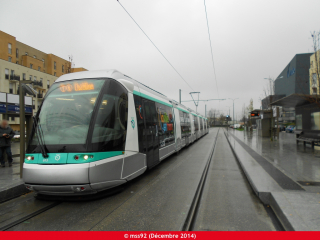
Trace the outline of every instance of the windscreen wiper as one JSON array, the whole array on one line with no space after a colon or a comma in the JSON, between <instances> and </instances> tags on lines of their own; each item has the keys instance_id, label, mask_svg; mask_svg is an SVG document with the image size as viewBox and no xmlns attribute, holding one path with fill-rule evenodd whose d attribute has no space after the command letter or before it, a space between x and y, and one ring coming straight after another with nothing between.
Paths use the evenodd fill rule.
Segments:
<instances>
[{"instance_id":1,"label":"windscreen wiper","mask_svg":"<svg viewBox=\"0 0 320 240\"><path fill-rule=\"evenodd\" d=\"M34 118L33 125L35 129L35 133L37 136L38 141L42 155L44 158L48 158L49 157L45 148L45 143L43 138L43 134L40 124L40 118L38 122L34 116Z\"/></svg>"}]
</instances>

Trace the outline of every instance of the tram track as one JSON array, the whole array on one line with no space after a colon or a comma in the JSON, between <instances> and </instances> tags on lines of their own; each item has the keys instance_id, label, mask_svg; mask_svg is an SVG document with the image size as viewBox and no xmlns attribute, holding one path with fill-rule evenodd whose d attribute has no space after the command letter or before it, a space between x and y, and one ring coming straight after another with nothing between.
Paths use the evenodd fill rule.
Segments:
<instances>
[{"instance_id":1,"label":"tram track","mask_svg":"<svg viewBox=\"0 0 320 240\"><path fill-rule=\"evenodd\" d=\"M22 223L36 216L41 214L42 213L51 209L60 204L62 203L60 202L54 202L47 206L40 209L25 216L6 225L2 227L0 227L0 231L4 231L8 230L13 227Z\"/></svg>"},{"instance_id":2,"label":"tram track","mask_svg":"<svg viewBox=\"0 0 320 240\"><path fill-rule=\"evenodd\" d=\"M196 190L195 195L186 219L181 230L182 231L192 231L194 223L195 223L196 219L197 211L199 207L200 202L203 190L206 180L208 172L209 167L212 161L213 156L218 137L220 129L221 128L219 128L215 138L215 141L206 164L201 177L200 181Z\"/></svg>"}]
</instances>

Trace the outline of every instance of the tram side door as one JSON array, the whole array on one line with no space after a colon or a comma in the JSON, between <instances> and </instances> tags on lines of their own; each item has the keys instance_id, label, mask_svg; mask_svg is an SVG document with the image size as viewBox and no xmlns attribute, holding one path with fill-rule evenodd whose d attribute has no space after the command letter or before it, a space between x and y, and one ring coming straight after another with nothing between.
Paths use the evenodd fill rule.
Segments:
<instances>
[{"instance_id":1,"label":"tram side door","mask_svg":"<svg viewBox=\"0 0 320 240\"><path fill-rule=\"evenodd\" d=\"M156 109L155 104L154 102L146 100L143 100L144 110L144 120L145 118L144 125L144 145L146 149L147 163L148 168L150 168L158 164L159 162L159 138L158 134L157 117Z\"/></svg>"}]
</instances>

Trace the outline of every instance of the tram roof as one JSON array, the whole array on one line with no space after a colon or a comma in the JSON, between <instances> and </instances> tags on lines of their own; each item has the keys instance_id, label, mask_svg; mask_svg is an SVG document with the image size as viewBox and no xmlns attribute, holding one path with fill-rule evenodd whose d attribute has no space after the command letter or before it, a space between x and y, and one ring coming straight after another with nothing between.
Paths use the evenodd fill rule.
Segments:
<instances>
[{"instance_id":1,"label":"tram roof","mask_svg":"<svg viewBox=\"0 0 320 240\"><path fill-rule=\"evenodd\" d=\"M65 74L58 78L55 82L60 82L79 79L93 78L111 78L117 80L124 79L130 82L131 82L139 88L140 88L170 102L175 102L174 100L169 98L163 94L140 82L114 69L111 69L107 70L103 70L85 71L73 73ZM173 104L171 105L176 105L176 107L183 111L188 112L199 117L204 118L203 116L190 109L183 105L178 103L179 104Z\"/></svg>"}]
</instances>

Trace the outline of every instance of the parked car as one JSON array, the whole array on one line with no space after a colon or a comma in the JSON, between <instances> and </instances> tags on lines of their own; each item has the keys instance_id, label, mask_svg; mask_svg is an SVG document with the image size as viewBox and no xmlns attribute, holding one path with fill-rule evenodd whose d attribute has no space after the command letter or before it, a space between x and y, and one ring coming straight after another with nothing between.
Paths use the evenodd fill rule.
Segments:
<instances>
[{"instance_id":1,"label":"parked car","mask_svg":"<svg viewBox=\"0 0 320 240\"><path fill-rule=\"evenodd\" d=\"M19 131L15 131L14 130L15 134L12 140L20 140L20 132ZM26 133L25 136L26 138Z\"/></svg>"},{"instance_id":2,"label":"parked car","mask_svg":"<svg viewBox=\"0 0 320 240\"><path fill-rule=\"evenodd\" d=\"M285 133L294 133L295 127L296 126L291 125L287 127L285 131L287 132Z\"/></svg>"}]
</instances>

